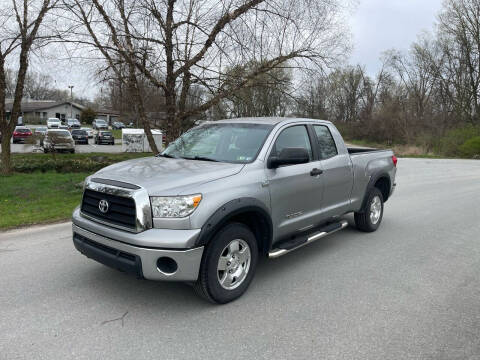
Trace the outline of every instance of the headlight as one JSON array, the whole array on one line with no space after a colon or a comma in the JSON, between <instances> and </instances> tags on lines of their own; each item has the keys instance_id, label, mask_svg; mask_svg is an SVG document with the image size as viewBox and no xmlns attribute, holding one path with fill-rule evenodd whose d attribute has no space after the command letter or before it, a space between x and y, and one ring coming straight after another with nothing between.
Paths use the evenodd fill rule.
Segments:
<instances>
[{"instance_id":1,"label":"headlight","mask_svg":"<svg viewBox=\"0 0 480 360\"><path fill-rule=\"evenodd\" d=\"M156 218L179 218L189 216L198 206L202 198L201 194L196 194L194 195L183 196L169 197L151 197L150 199L152 207L153 217Z\"/></svg>"}]
</instances>

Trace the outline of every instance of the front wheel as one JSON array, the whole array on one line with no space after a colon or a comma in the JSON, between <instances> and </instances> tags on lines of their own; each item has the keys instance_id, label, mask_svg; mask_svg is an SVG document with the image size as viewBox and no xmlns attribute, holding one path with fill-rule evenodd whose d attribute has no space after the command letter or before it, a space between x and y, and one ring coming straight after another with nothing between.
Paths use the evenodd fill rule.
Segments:
<instances>
[{"instance_id":1,"label":"front wheel","mask_svg":"<svg viewBox=\"0 0 480 360\"><path fill-rule=\"evenodd\" d=\"M355 223L358 229L365 232L373 232L377 230L382 220L383 216L384 205L383 196L381 192L377 188L373 188L368 195L366 208L365 208L364 212L354 214Z\"/></svg>"},{"instance_id":2,"label":"front wheel","mask_svg":"<svg viewBox=\"0 0 480 360\"><path fill-rule=\"evenodd\" d=\"M240 297L247 289L253 278L256 268L258 257L258 247L255 237L248 227L239 223L231 223L221 229L206 247L202 260L198 279L194 286L197 293L204 298L213 303L222 304L230 302Z\"/></svg>"}]
</instances>

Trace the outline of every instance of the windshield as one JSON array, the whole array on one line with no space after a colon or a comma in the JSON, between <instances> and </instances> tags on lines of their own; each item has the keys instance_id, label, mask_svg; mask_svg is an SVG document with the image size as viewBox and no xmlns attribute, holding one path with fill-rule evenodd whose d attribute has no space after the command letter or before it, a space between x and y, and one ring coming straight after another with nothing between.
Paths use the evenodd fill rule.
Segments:
<instances>
[{"instance_id":1,"label":"windshield","mask_svg":"<svg viewBox=\"0 0 480 360\"><path fill-rule=\"evenodd\" d=\"M101 132L99 133L103 136L110 136L111 134L111 132L107 132L103 131L105 132Z\"/></svg>"},{"instance_id":2,"label":"windshield","mask_svg":"<svg viewBox=\"0 0 480 360\"><path fill-rule=\"evenodd\" d=\"M72 133L72 135L87 135L86 131L82 130L73 130Z\"/></svg>"},{"instance_id":3,"label":"windshield","mask_svg":"<svg viewBox=\"0 0 480 360\"><path fill-rule=\"evenodd\" d=\"M51 131L47 133L48 138L57 138L55 137L62 138L70 138L70 132L68 131L55 131L53 132Z\"/></svg>"},{"instance_id":4,"label":"windshield","mask_svg":"<svg viewBox=\"0 0 480 360\"><path fill-rule=\"evenodd\" d=\"M238 163L245 163L252 162L256 157L273 126L264 124L228 123L208 124L191 129L169 145L161 155L170 157Z\"/></svg>"},{"instance_id":5,"label":"windshield","mask_svg":"<svg viewBox=\"0 0 480 360\"><path fill-rule=\"evenodd\" d=\"M96 122L96 124L106 124L106 121L102 120L95 120Z\"/></svg>"},{"instance_id":6,"label":"windshield","mask_svg":"<svg viewBox=\"0 0 480 360\"><path fill-rule=\"evenodd\" d=\"M20 133L29 133L30 131L30 129L26 128L17 128L16 127L15 132Z\"/></svg>"}]
</instances>

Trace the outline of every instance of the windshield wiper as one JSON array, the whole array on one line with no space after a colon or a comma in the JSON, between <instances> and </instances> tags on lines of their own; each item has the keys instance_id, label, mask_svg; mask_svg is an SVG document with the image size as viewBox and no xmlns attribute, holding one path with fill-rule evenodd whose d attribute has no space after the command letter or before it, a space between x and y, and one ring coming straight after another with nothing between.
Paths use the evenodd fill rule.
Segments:
<instances>
[{"instance_id":1,"label":"windshield wiper","mask_svg":"<svg viewBox=\"0 0 480 360\"><path fill-rule=\"evenodd\" d=\"M184 159L193 160L208 161L215 162L219 162L219 160L214 159L207 157L199 156L195 156L193 157L181 157Z\"/></svg>"}]
</instances>

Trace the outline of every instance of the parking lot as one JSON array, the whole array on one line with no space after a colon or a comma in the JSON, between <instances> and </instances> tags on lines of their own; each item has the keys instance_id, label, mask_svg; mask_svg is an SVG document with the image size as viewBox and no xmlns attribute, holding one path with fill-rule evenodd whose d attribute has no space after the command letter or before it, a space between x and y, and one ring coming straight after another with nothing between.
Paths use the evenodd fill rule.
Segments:
<instances>
[{"instance_id":1,"label":"parking lot","mask_svg":"<svg viewBox=\"0 0 480 360\"><path fill-rule=\"evenodd\" d=\"M382 226L377 232L369 234L358 232L353 226L278 259L262 261L251 287L241 299L223 306L212 305L197 297L189 286L185 284L139 280L90 260L76 251L72 243L70 223L20 229L0 234L0 359L246 359L423 359L440 360L480 358L480 245L479 241L480 225L480 161L462 160L399 159L397 192L386 204ZM351 215L346 218L353 225Z\"/></svg>"},{"instance_id":2,"label":"parking lot","mask_svg":"<svg viewBox=\"0 0 480 360\"><path fill-rule=\"evenodd\" d=\"M89 153L93 152L98 153L117 153L122 152L121 139L115 139L115 145L95 145L93 139L89 139L89 145L81 144L77 144L75 147L75 151L79 153ZM13 144L12 142L11 149L12 153L22 153L43 152L43 150L40 146L36 146L28 144Z\"/></svg>"},{"instance_id":3,"label":"parking lot","mask_svg":"<svg viewBox=\"0 0 480 360\"><path fill-rule=\"evenodd\" d=\"M89 145L83 144L77 144L75 147L75 151L79 153L118 153L122 152L122 139L117 136L114 146L110 145L96 145L94 142L94 138L89 138ZM11 139L11 153L30 153L43 152L43 150L40 146L38 140L36 145L25 143L21 143L13 144L13 141ZM27 125L33 132L36 126L31 126ZM0 150L1 153L1 147Z\"/></svg>"}]
</instances>

